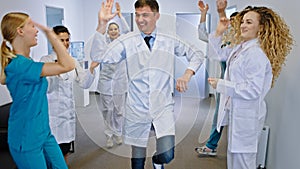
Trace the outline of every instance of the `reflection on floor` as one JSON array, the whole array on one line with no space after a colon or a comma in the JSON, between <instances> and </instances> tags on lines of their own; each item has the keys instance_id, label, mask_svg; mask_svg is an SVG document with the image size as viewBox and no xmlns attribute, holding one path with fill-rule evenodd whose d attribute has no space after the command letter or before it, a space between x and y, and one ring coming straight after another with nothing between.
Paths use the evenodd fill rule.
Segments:
<instances>
[{"instance_id":1,"label":"reflection on floor","mask_svg":"<svg viewBox=\"0 0 300 169\"><path fill-rule=\"evenodd\" d=\"M165 166L165 169L226 169L226 134L226 128L223 132L218 149L218 155L215 157L209 157L199 156L194 152L194 148L200 145L198 141L205 141L208 136L214 111L214 101L213 97L202 100L191 98L185 98L175 97L175 111L177 119L176 124L176 138L175 159L169 164ZM115 146L110 149L105 149L105 141L106 139L103 132L104 126L102 116L98 110L95 100L95 96L92 92L90 95L90 104L86 107L77 107L77 132L75 144L75 153L69 156L69 165L70 169L130 169L130 146L123 144L120 146ZM150 157L154 150L154 139L151 139L149 143L148 156L145 166L146 169L152 169L151 157Z\"/></svg>"}]
</instances>

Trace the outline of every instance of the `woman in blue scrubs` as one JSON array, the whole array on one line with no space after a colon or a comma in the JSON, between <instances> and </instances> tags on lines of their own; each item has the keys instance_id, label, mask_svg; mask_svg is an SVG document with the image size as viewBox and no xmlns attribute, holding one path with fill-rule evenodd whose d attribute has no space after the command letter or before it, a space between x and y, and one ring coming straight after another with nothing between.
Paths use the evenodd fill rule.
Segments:
<instances>
[{"instance_id":1,"label":"woman in blue scrubs","mask_svg":"<svg viewBox=\"0 0 300 169\"><path fill-rule=\"evenodd\" d=\"M11 107L8 128L8 142L10 151L13 158L18 167L22 169L37 169L56 168L63 169L67 168L65 161L57 143L50 131L48 111L48 104L46 94L48 84L45 76L52 76L71 71L75 66L73 58L70 56L60 40L52 30L46 27L33 22L26 13L12 12L6 14L2 19L1 24L1 28L3 39L1 46L1 74L0 79L2 84L6 84L12 98L13 102ZM37 38L38 31L36 27L43 31L51 43L58 57L58 63L43 63L33 61L30 56L30 48L37 45Z\"/></svg>"}]
</instances>

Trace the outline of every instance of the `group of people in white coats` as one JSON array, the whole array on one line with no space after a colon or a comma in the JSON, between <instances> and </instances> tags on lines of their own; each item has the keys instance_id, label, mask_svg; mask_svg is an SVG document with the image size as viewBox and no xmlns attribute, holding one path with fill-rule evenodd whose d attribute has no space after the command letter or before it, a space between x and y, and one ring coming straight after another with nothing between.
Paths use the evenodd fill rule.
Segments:
<instances>
[{"instance_id":1,"label":"group of people in white coats","mask_svg":"<svg viewBox=\"0 0 300 169\"><path fill-rule=\"evenodd\" d=\"M114 77L127 78L122 80L126 91L114 94L105 92L112 89L103 90L100 94L98 101L101 108L106 126L107 146L113 147L112 138L116 139L117 144L123 142L132 146L131 169L143 169L145 164L149 134L152 130L155 134L156 142L156 151L152 157L152 162L155 169L162 168L174 159L175 143L174 89L184 93L188 88L188 82L202 64L205 58L203 52L197 48L197 44L191 45L178 37L162 31L156 24L160 17L159 6L157 0L138 0L134 3L135 13L135 20L138 30L121 35L118 34L118 26L110 22L119 12L112 12L114 5L114 0L107 0L101 4L101 8L98 14L98 26L92 40L92 46L90 54L92 62L89 70L82 70L66 50L70 35L68 31L56 32L31 20L27 14L21 13L9 13L2 18L1 25L3 40L1 47L1 83L7 85L13 100L9 121L9 128L8 143L13 158L19 168L67 168L66 162L63 158L63 154L57 143L63 144L67 155L71 144L74 139L74 115L69 116L69 120L61 120L59 116L68 112L75 114L71 77L73 77L85 88L89 86L94 78L94 70L99 64L105 80L115 80ZM249 7L239 12L231 22L226 17L221 17L216 30L208 36L209 52L208 57L227 62L224 78L208 77L208 82L220 95L220 104L218 108L217 131L223 126L228 126L228 136L227 169L243 169L256 168L256 157L258 140L266 114L265 97L279 75L283 64L293 45L293 40L288 27L280 16L268 7ZM43 62L35 62L29 57L31 47L37 45L36 38L38 32L36 26L45 33L52 45L55 53L42 58ZM175 57L186 57L189 63L183 75L177 79L175 85L173 77ZM105 36L115 29L116 38ZM221 48L224 42L231 42L227 47ZM114 121L120 114L124 117L120 120ZM62 94L65 99L61 100L56 96ZM220 3L227 3L227 0L216 0ZM124 72L116 73L121 66ZM61 110L60 104L66 104L69 109L64 106ZM119 106L126 106L123 113ZM113 87L114 82L107 82ZM32 159L34 163L30 162L26 159ZM230 24L231 28L227 31ZM284 36L275 36L279 34Z\"/></svg>"}]
</instances>

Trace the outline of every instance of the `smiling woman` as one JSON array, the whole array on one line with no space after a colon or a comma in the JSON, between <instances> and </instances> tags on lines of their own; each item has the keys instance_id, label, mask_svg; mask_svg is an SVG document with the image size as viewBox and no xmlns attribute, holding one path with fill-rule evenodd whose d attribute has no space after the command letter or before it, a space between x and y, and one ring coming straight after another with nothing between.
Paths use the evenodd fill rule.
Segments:
<instances>
[{"instance_id":1,"label":"smiling woman","mask_svg":"<svg viewBox=\"0 0 300 169\"><path fill-rule=\"evenodd\" d=\"M123 142L122 134L123 132L123 124L125 112L125 103L128 87L128 81L126 69L127 65L124 59L119 62L112 64L100 64L100 69L98 84L97 89L100 94L96 95L97 103L99 107L100 111L103 116L105 127L104 133L106 137L106 147L111 149L114 145L114 141L117 145L121 145ZM107 43L112 43L118 40L122 33L129 33L130 29L126 21L121 12L121 8L119 4L120 3L116 3L117 14L109 23L107 27L107 33L105 38ZM121 21L117 24L116 20ZM99 65L97 62L91 62L96 64Z\"/></svg>"},{"instance_id":2,"label":"smiling woman","mask_svg":"<svg viewBox=\"0 0 300 169\"><path fill-rule=\"evenodd\" d=\"M45 76L55 75L69 71L74 68L74 61L58 38L54 32L50 29L33 21L28 14L20 12L11 12L4 15L1 22L1 30L3 37L3 41L1 47L1 83L6 84L13 101L11 106L9 119L8 138L9 150L18 168L47 168L47 165L56 168L67 168L54 136L50 132L48 112L48 103L46 95L46 91L48 86ZM58 63L47 64L33 61L30 55L30 48L37 45L37 36L38 32L37 27L45 33L58 55ZM29 158L35 161L34 163L27 163Z\"/></svg>"},{"instance_id":3,"label":"smiling woman","mask_svg":"<svg viewBox=\"0 0 300 169\"><path fill-rule=\"evenodd\" d=\"M252 30L257 33L256 34L252 32L252 37L255 36L259 39L260 46L270 61L272 66L272 71L273 75L272 84L273 86L281 71L282 66L286 60L286 58L292 49L294 41L289 27L285 22L282 17L275 12L271 9L266 7L250 7L240 13L240 14L236 21L238 23L242 23L247 22L244 24L239 25L241 26L236 27L236 37L240 37L238 41L246 41L243 39L248 37L246 36L251 36L251 28L256 30ZM255 29L252 25L256 24L260 26ZM258 20L259 23L252 23L257 21L254 20ZM248 25L247 27L243 25Z\"/></svg>"},{"instance_id":4,"label":"smiling woman","mask_svg":"<svg viewBox=\"0 0 300 169\"><path fill-rule=\"evenodd\" d=\"M215 33L211 34L209 38L211 49L217 53L220 59L227 60L227 67L225 71L224 79L211 78L207 79L220 95L220 105L218 115L218 123L217 127L219 131L221 126L228 125L228 143L227 164L228 168L238 169L247 168L256 168L257 143L261 133L266 115L266 104L264 100L275 80L280 73L281 67L290 51L293 44L293 40L289 29L282 18L271 9L266 7L248 7L235 16L235 24L232 24L236 33L233 38L237 41L231 41L234 46L232 48L222 49L220 47L222 35L227 28L230 21L225 18L221 18ZM280 34L284 34L284 36L275 36Z\"/></svg>"}]
</instances>

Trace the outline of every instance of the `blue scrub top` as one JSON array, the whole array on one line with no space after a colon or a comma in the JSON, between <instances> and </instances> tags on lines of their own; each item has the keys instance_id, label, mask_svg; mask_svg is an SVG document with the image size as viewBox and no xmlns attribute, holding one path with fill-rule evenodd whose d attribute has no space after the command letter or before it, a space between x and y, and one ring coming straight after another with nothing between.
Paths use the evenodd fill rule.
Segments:
<instances>
[{"instance_id":1,"label":"blue scrub top","mask_svg":"<svg viewBox=\"0 0 300 169\"><path fill-rule=\"evenodd\" d=\"M31 59L18 54L17 57L12 59L5 69L7 87L9 91L13 101L10 111L9 121L8 122L8 144L17 150L22 151L30 150L41 146L46 138L50 133L49 121L48 112L48 105L46 93L48 85L47 81L45 77L41 77L42 68L44 63L39 62L35 62Z\"/></svg>"}]
</instances>

